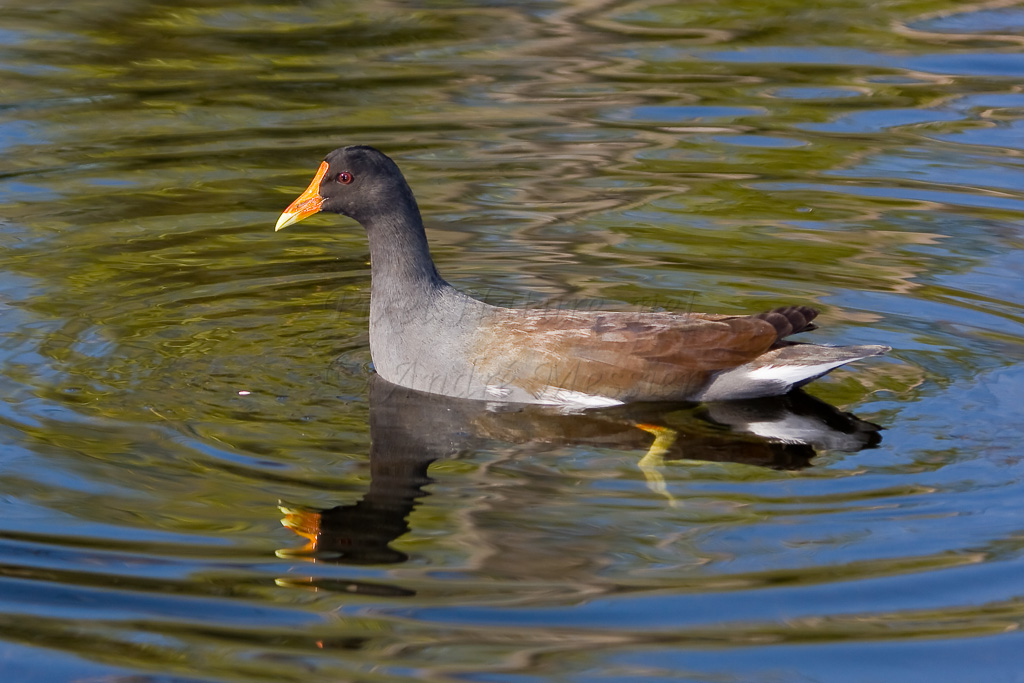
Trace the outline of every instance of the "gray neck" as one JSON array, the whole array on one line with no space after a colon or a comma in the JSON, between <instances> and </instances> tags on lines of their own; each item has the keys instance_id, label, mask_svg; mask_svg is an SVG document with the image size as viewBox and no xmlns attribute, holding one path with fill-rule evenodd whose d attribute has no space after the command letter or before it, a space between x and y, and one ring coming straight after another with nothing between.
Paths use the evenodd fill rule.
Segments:
<instances>
[{"instance_id":1,"label":"gray neck","mask_svg":"<svg viewBox=\"0 0 1024 683\"><path fill-rule=\"evenodd\" d=\"M371 257L370 349L375 369L381 377L393 383L425 391L444 394L459 382L467 385L457 391L464 392L475 386L471 342L478 324L488 307L454 289L440 277L431 259L422 222L413 202L409 201L376 213L364 226L369 236Z\"/></svg>"},{"instance_id":2,"label":"gray neck","mask_svg":"<svg viewBox=\"0 0 1024 683\"><path fill-rule=\"evenodd\" d=\"M423 225L418 211L401 210L396 206L396 210L378 215L365 227L369 238L371 261L371 307L380 311L384 309L398 311L406 310L422 305L426 299L432 299L440 289L448 286L438 273L431 258Z\"/></svg>"}]
</instances>

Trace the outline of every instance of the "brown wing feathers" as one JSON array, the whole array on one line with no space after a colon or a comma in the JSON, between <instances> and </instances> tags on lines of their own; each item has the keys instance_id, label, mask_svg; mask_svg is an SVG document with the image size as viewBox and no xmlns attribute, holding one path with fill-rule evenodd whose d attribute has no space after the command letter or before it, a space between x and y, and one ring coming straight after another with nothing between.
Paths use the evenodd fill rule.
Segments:
<instances>
[{"instance_id":1,"label":"brown wing feathers","mask_svg":"<svg viewBox=\"0 0 1024 683\"><path fill-rule=\"evenodd\" d=\"M546 311L516 311L515 315L504 315L492 323L486 351L480 350L496 376L502 376L534 394L552 386L595 395L626 397L637 391L644 395L666 398L695 391L715 373L750 362L776 345L784 337L814 328L812 321L818 311L804 306L789 306L750 316L741 316L610 313L589 314Z\"/></svg>"}]
</instances>

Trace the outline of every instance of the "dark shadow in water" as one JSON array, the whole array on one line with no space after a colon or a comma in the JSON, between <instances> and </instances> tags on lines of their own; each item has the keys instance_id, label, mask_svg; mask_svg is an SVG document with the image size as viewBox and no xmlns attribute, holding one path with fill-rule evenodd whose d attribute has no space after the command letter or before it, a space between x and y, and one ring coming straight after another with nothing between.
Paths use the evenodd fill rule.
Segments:
<instances>
[{"instance_id":1,"label":"dark shadow in water","mask_svg":"<svg viewBox=\"0 0 1024 683\"><path fill-rule=\"evenodd\" d=\"M541 406L509 406L430 395L395 386L373 375L370 385L371 480L368 492L358 503L322 510L282 508L284 525L310 541L304 549L279 551L282 556L302 556L324 561L355 565L402 563L408 556L390 547L390 543L410 530L407 519L431 480L426 472L433 461L478 448L493 447L495 442L566 444L633 450L647 463L681 459L740 463L787 470L806 468L819 449L857 451L880 443L879 428L799 391L777 398L706 404L635 404L569 415ZM344 587L324 586L322 580L310 580L316 587L374 594L402 589L346 581Z\"/></svg>"}]
</instances>

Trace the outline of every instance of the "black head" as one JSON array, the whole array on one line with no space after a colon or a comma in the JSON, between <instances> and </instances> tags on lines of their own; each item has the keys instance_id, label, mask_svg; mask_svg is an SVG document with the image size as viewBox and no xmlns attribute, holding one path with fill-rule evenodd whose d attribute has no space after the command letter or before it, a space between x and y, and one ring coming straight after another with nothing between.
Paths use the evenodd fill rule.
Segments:
<instances>
[{"instance_id":1,"label":"black head","mask_svg":"<svg viewBox=\"0 0 1024 683\"><path fill-rule=\"evenodd\" d=\"M408 211L418 212L414 198L399 168L389 157L369 146L351 146L337 149L328 154L310 185L284 212L278 222L277 231L322 210L346 215L367 226L373 223L375 218L385 215Z\"/></svg>"}]
</instances>

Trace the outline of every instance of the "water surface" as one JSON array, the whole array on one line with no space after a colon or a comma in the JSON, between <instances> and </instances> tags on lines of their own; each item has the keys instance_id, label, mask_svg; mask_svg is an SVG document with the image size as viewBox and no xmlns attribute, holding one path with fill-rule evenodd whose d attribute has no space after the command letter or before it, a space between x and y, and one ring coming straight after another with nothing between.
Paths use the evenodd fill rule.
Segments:
<instances>
[{"instance_id":1,"label":"water surface","mask_svg":"<svg viewBox=\"0 0 1024 683\"><path fill-rule=\"evenodd\" d=\"M0 31L0 433L0 670L12 681L724 681L1019 680L1024 613L1021 426L1024 343L1024 104L1021 6L1007 2L642 2L132 3L116 0L58 3L8 2ZM425 213L438 268L454 284L498 304L750 312L795 302L822 309L818 342L891 344L893 353L840 370L787 400L717 405L636 406L575 416L428 399L374 381L367 344L368 248L358 225L324 214L274 235L273 222L336 145L377 145L402 165Z\"/></svg>"}]
</instances>

